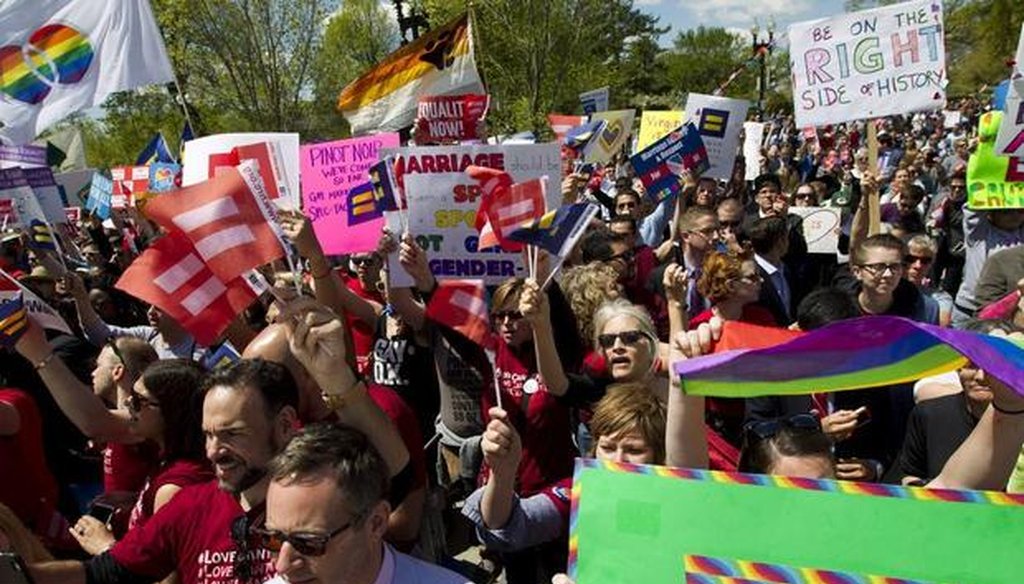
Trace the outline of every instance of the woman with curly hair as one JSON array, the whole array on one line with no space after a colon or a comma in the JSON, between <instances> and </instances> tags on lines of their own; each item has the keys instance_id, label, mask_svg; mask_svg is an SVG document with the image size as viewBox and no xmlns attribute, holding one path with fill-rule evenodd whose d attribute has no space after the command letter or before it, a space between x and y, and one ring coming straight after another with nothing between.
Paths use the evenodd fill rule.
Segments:
<instances>
[{"instance_id":1,"label":"woman with curly hair","mask_svg":"<svg viewBox=\"0 0 1024 584\"><path fill-rule=\"evenodd\" d=\"M561 285L564 293L576 317L581 340L594 338L594 313L605 303L620 298L622 294L621 286L618 282L618 273L613 266L600 262L592 262L585 265L571 267L563 271Z\"/></svg>"},{"instance_id":2,"label":"woman with curly hair","mask_svg":"<svg viewBox=\"0 0 1024 584\"><path fill-rule=\"evenodd\" d=\"M691 327L710 320L712 316L718 316L724 320L732 320L767 326L777 326L776 322L770 311L757 304L763 279L758 273L753 253L749 251L730 251L725 253L713 252L707 255L703 263L702 272L697 284L699 293L711 302L712 307L695 316L690 322Z\"/></svg>"}]
</instances>

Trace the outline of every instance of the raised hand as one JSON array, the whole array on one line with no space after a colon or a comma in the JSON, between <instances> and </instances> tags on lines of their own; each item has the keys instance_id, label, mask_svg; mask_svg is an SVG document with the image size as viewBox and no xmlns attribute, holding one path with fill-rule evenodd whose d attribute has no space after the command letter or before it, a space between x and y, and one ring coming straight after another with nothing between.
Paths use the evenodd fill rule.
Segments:
<instances>
[{"instance_id":1,"label":"raised hand","mask_svg":"<svg viewBox=\"0 0 1024 584\"><path fill-rule=\"evenodd\" d=\"M526 321L533 325L541 324L549 321L550 317L550 309L546 293L541 290L537 280L530 278L525 281L520 297L518 309Z\"/></svg>"},{"instance_id":2,"label":"raised hand","mask_svg":"<svg viewBox=\"0 0 1024 584\"><path fill-rule=\"evenodd\" d=\"M494 407L489 410L490 421L482 436L481 446L485 460L495 474L506 477L515 476L522 454L522 448L520 436L511 424L507 412L500 408Z\"/></svg>"},{"instance_id":3,"label":"raised hand","mask_svg":"<svg viewBox=\"0 0 1024 584\"><path fill-rule=\"evenodd\" d=\"M313 230L310 220L298 210L285 210L278 213L284 234L295 247L301 257L306 258L312 258L322 256L323 252Z\"/></svg>"}]
</instances>

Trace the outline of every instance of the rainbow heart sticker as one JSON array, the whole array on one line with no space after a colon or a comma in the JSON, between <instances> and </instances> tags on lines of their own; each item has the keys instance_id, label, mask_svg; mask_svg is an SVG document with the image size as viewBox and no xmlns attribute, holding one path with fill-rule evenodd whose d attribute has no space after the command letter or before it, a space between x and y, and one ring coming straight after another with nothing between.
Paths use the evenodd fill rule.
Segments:
<instances>
[{"instance_id":1,"label":"rainbow heart sticker","mask_svg":"<svg viewBox=\"0 0 1024 584\"><path fill-rule=\"evenodd\" d=\"M33 105L42 102L51 91L54 83L67 85L76 83L84 77L94 57L94 50L88 39L74 28L61 24L48 24L32 33L25 47L10 45L0 47L0 91L16 100Z\"/></svg>"}]
</instances>

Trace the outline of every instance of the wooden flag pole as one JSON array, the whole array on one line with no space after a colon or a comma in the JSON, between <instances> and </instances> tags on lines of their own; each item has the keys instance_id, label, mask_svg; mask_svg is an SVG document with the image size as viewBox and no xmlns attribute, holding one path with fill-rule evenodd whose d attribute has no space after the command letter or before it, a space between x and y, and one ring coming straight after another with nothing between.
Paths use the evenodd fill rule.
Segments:
<instances>
[{"instance_id":1,"label":"wooden flag pole","mask_svg":"<svg viewBox=\"0 0 1024 584\"><path fill-rule=\"evenodd\" d=\"M868 171L875 174L879 183L881 179L880 173L878 167L878 151L879 147L877 135L877 127L874 119L868 119L867 125L868 167ZM880 203L877 194L868 198L868 211L869 215L868 236L879 234L881 230L880 225Z\"/></svg>"}]
</instances>

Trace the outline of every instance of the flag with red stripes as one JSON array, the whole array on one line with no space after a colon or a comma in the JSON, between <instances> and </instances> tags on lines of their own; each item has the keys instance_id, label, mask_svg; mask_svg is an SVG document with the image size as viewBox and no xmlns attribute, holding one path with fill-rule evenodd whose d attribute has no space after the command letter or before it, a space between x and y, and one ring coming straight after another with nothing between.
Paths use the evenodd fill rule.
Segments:
<instances>
[{"instance_id":1,"label":"flag with red stripes","mask_svg":"<svg viewBox=\"0 0 1024 584\"><path fill-rule=\"evenodd\" d=\"M173 232L156 241L132 263L117 282L115 287L161 309L171 316L202 344L212 345L236 316L246 309L267 288L265 280L252 271L225 281L212 272L190 241L181 232Z\"/></svg>"},{"instance_id":2,"label":"flag with red stripes","mask_svg":"<svg viewBox=\"0 0 1024 584\"><path fill-rule=\"evenodd\" d=\"M466 169L467 174L478 182L481 188L481 205L476 218L476 225L480 233L478 249L485 249L499 245L506 251L514 252L522 249L522 244L508 239L505 234L527 222L538 219L546 212L544 183L540 178L522 183L513 183L510 175L502 171L485 167L471 166Z\"/></svg>"},{"instance_id":3,"label":"flag with red stripes","mask_svg":"<svg viewBox=\"0 0 1024 584\"><path fill-rule=\"evenodd\" d=\"M157 197L147 204L145 214L169 231L180 233L190 241L196 254L221 281L229 282L251 269L284 256L283 237L276 216L276 210L268 195L256 163L244 160L239 166L220 169L217 176L204 182Z\"/></svg>"},{"instance_id":4,"label":"flag with red stripes","mask_svg":"<svg viewBox=\"0 0 1024 584\"><path fill-rule=\"evenodd\" d=\"M426 307L427 318L457 331L475 343L486 348L492 346L493 340L490 330L490 322L486 298L486 291L482 280L440 280Z\"/></svg>"}]
</instances>

